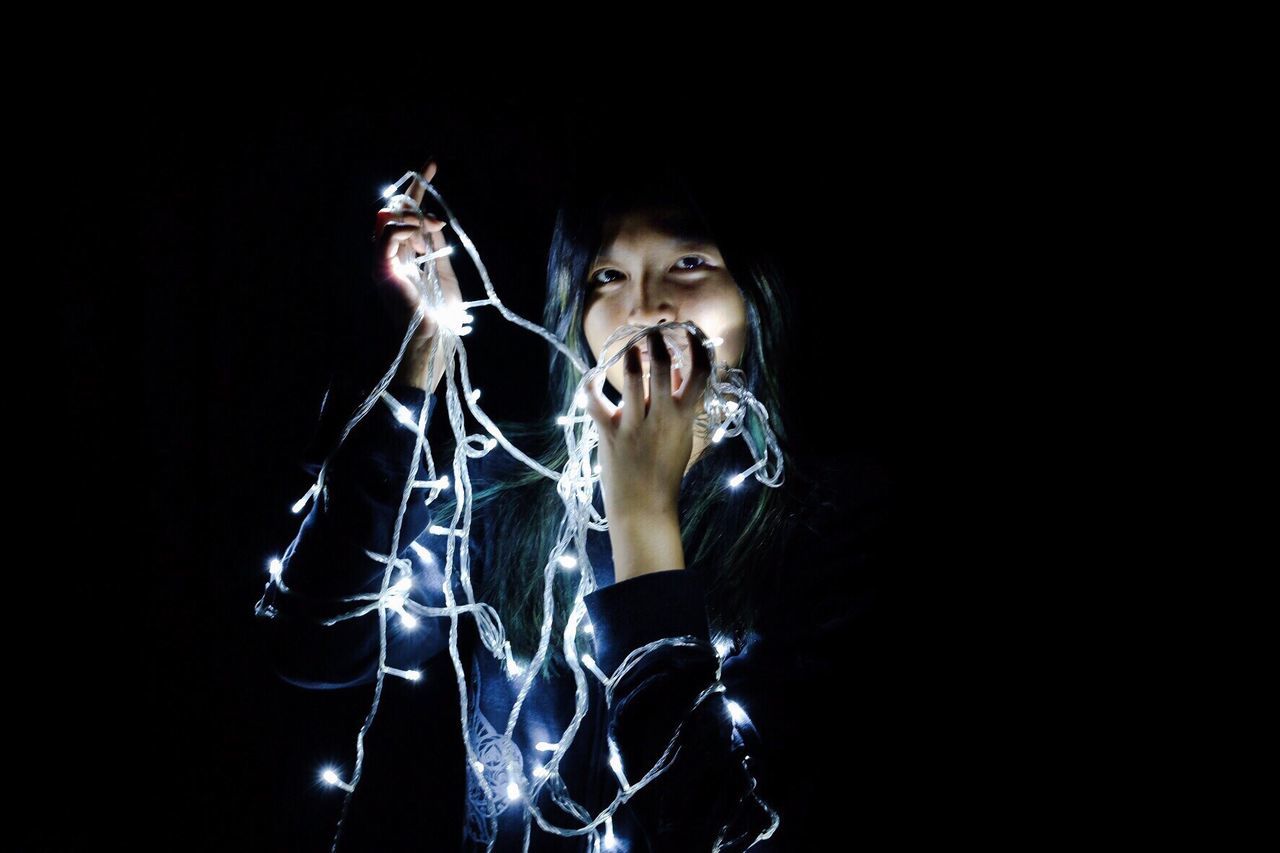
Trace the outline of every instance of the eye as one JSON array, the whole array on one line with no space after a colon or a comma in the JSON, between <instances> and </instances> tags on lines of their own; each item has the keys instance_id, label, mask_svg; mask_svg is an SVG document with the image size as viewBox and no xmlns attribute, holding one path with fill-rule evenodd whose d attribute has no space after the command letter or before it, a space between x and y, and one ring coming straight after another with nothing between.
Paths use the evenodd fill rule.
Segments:
<instances>
[{"instance_id":1,"label":"eye","mask_svg":"<svg viewBox=\"0 0 1280 853\"><path fill-rule=\"evenodd\" d=\"M712 265L702 257L695 255L688 255L680 258L676 261L675 270L681 272L689 272L698 271L704 268L710 268ZM588 289L603 285L613 283L616 279L601 280L600 276L609 273L619 273L614 268L601 268L588 279ZM682 264L690 261L695 263L691 266Z\"/></svg>"},{"instance_id":2,"label":"eye","mask_svg":"<svg viewBox=\"0 0 1280 853\"><path fill-rule=\"evenodd\" d=\"M699 256L691 255L680 258L677 262L677 269L681 271L691 271L709 266L708 262ZM679 264L688 260L697 261L697 266L691 267L680 267Z\"/></svg>"},{"instance_id":3,"label":"eye","mask_svg":"<svg viewBox=\"0 0 1280 853\"><path fill-rule=\"evenodd\" d=\"M613 279L606 280L602 280L598 277L606 273L616 273L617 271L610 268L605 268L598 271L591 276L588 282L588 287L591 288L602 285L612 283Z\"/></svg>"}]
</instances>

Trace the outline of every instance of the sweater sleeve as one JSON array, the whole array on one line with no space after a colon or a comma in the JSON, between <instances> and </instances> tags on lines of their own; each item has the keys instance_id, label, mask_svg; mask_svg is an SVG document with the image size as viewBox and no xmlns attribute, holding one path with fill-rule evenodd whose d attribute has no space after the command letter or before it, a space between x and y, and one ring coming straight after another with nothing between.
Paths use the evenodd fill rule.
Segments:
<instances>
[{"instance_id":1,"label":"sweater sleeve","mask_svg":"<svg viewBox=\"0 0 1280 853\"><path fill-rule=\"evenodd\" d=\"M310 689L333 689L369 683L377 676L381 639L379 609L325 625L337 616L368 607L373 600L348 601L344 598L381 592L395 523L417 444L416 430L401 420L416 424L425 405L428 423L435 406L435 397L418 388L393 382L387 393L407 411L395 410L382 399L355 426L331 458L323 486L282 559L279 582L272 578L255 608L255 621L276 673L287 682ZM404 568L412 570L406 600L430 607L444 607L443 592L445 550L449 536L430 533L432 507L425 504L429 489L415 486L410 492L400 530L397 556L404 561L392 571L389 587L405 577ZM387 666L404 671L416 669L448 645L448 619L412 616L407 622L397 610L387 608ZM421 482L430 476L421 461L413 478ZM447 527L452 518L438 520Z\"/></svg>"},{"instance_id":2,"label":"sweater sleeve","mask_svg":"<svg viewBox=\"0 0 1280 853\"><path fill-rule=\"evenodd\" d=\"M612 677L631 652L661 638L691 637L698 641L687 645L660 646L646 654L616 682L609 712L609 731L628 783L634 785L660 758L678 727L682 725L673 762L628 801L629 808L646 837L648 849L667 851L745 850L772 822L772 812L754 795L755 779L745 765L745 750L723 693L714 692L694 707L701 693L716 683L720 660L710 641L702 576L685 568L642 575L596 590L585 599L596 640L598 663Z\"/></svg>"}]
</instances>

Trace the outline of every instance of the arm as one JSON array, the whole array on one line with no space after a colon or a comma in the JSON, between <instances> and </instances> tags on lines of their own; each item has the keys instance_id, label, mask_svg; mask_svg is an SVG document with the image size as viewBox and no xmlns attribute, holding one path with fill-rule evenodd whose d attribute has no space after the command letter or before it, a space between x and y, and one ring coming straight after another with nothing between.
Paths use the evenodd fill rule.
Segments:
<instances>
[{"instance_id":1,"label":"arm","mask_svg":"<svg viewBox=\"0 0 1280 853\"><path fill-rule=\"evenodd\" d=\"M387 565L365 553L387 554L416 445L416 431L400 422L381 399L353 429L330 461L324 485L284 557L280 585L272 581L254 611L276 673L287 682L307 688L332 689L371 682L376 676L381 641L377 610L327 626L320 623L369 602L343 602L343 597L380 591ZM410 494L400 531L397 553L413 567L413 584L407 598L428 606L443 606L443 569L447 537L424 532L433 520L425 501L428 490L416 487ZM419 618L417 627L407 628L397 613L387 610L388 667L412 669L444 648L448 640L447 619ZM387 391L405 407L415 423L424 404L429 422L436 400L423 389L394 382ZM420 463L415 480L428 479L426 468ZM431 553L425 560L413 546L414 542ZM399 568L392 571L391 584L403 575Z\"/></svg>"},{"instance_id":2,"label":"arm","mask_svg":"<svg viewBox=\"0 0 1280 853\"><path fill-rule=\"evenodd\" d=\"M594 592L585 599L594 630L599 663L606 674L613 675L631 652L661 638L689 636L702 642L686 646L663 646L649 653L616 683L609 713L609 734L616 745L628 783L635 784L658 760L683 720L676 758L667 769L629 799L629 807L643 829L650 849L668 851L710 851L723 831L723 851L745 850L773 822L770 810L755 797L753 773L744 766L745 745L735 728L724 696L714 692L693 708L699 696L716 682L719 658L710 640L705 608L705 591L700 574L687 570L672 570L638 575Z\"/></svg>"}]
</instances>

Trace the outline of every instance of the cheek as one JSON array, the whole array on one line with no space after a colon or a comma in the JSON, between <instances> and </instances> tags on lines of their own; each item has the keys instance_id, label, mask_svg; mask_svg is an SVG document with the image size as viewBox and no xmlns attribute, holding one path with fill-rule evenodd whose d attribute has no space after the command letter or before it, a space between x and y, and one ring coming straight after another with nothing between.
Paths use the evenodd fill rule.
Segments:
<instances>
[{"instance_id":1,"label":"cheek","mask_svg":"<svg viewBox=\"0 0 1280 853\"><path fill-rule=\"evenodd\" d=\"M706 327L726 339L720 350L720 357L733 356L727 360L736 365L740 360L745 345L746 333L746 314L745 303L736 287L732 285L709 294L698 302L696 309L696 315Z\"/></svg>"}]
</instances>

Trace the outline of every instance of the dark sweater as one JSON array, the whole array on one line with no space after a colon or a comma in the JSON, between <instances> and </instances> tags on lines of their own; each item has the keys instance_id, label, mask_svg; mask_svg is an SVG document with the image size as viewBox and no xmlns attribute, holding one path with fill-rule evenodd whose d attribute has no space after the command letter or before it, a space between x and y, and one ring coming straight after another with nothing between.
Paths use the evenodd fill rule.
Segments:
<instances>
[{"instance_id":1,"label":"dark sweater","mask_svg":"<svg viewBox=\"0 0 1280 853\"><path fill-rule=\"evenodd\" d=\"M587 672L591 706L559 768L569 794L594 815L608 805L620 785L609 763L608 736L611 732L627 778L633 785L658 759L681 719L684 725L673 765L618 810L613 821L619 851L710 851L726 827L722 851L744 850L771 821L765 802L781 816L775 835L750 847L758 851L834 849L849 820L879 824L892 796L882 789L892 748L874 741L886 685L880 564L873 556L885 506L872 493L859 502L818 501L788 546L776 595L749 642L726 653L720 678L726 690L689 710L721 665L707 625L704 576L696 564L615 582L607 532L589 531L588 548L599 588L586 598L599 668L609 676L633 649L660 638L689 636L702 641L653 651L617 685L608 708L601 683ZM353 430L331 461L325 483L286 553L281 586L270 582L255 611L275 669L286 682L314 690L372 685L377 674L380 630L377 611L325 627L318 622L354 608L341 597L380 591L386 565L368 556L390 551L392 529L417 438L381 400ZM477 784L465 764L459 725L461 714L447 617L423 618L410 630L389 609L387 667L422 672L418 682L387 674L376 717L365 738L363 774L336 831L338 851L481 850L488 823L475 811ZM519 686L480 641L471 614L457 618L460 663L468 672L468 709L479 708L470 731L502 808L496 850L521 850L525 808L505 800L507 759L497 745ZM401 529L398 554L414 567L410 599L442 608L446 536L428 533L430 523L451 524L424 504L425 490L413 490ZM528 777L545 756L534 744L559 739L574 711L573 678L536 679L514 731ZM485 528L502 517L501 501L471 519L472 589L481 589ZM530 850L589 851L587 836L562 839L533 824ZM425 403L431 418L437 398L411 386L393 384L388 391L416 417ZM500 448L470 464L473 487L504 468ZM545 818L559 827L578 826L544 791L537 802ZM465 602L454 553L454 602ZM337 771L348 782L353 768L356 731L352 733L352 759ZM452 475L447 459L437 459L438 474ZM428 479L422 464L415 478Z\"/></svg>"}]
</instances>

